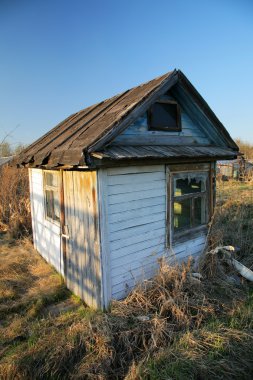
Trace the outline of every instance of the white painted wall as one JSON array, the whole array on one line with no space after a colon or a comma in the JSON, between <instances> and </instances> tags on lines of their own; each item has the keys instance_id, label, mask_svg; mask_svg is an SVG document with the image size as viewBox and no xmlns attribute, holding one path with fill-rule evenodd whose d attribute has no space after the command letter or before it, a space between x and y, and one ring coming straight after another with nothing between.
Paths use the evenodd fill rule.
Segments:
<instances>
[{"instance_id":1,"label":"white painted wall","mask_svg":"<svg viewBox=\"0 0 253 380\"><path fill-rule=\"evenodd\" d=\"M100 169L98 174L101 190L99 194L100 200L100 233L102 253L104 296L106 305L111 298L118 299L123 298L138 282L153 276L159 267L158 259L164 256L171 262L184 259L189 256L201 253L205 242L204 235L185 243L176 245L170 251L166 249L166 182L165 165L153 165L151 166L135 166L118 168ZM46 219L44 211L43 180L43 171L39 169L29 169L32 212L32 218L34 245L40 254L63 275L63 270L61 249L60 226Z\"/></svg>"},{"instance_id":2,"label":"white painted wall","mask_svg":"<svg viewBox=\"0 0 253 380\"><path fill-rule=\"evenodd\" d=\"M102 237L105 241L101 241L101 247L106 246L109 257L108 268L110 275L111 297L115 299L123 298L137 283L154 275L159 266L158 259L164 256L171 261L184 259L189 256L201 253L205 242L205 237L201 236L186 243L176 245L169 251L166 247L166 180L165 165L156 165L152 166L136 166L117 168L113 168L101 170L99 176L103 171L103 186L107 195L103 201L104 209L100 211L106 215L107 237Z\"/></svg>"},{"instance_id":3,"label":"white painted wall","mask_svg":"<svg viewBox=\"0 0 253 380\"><path fill-rule=\"evenodd\" d=\"M63 270L61 248L60 225L51 222L45 218L44 205L43 182L43 170L39 169L29 169L30 189L32 219L33 233L34 246L37 250L43 257L45 260L55 267L57 271L63 275Z\"/></svg>"}]
</instances>

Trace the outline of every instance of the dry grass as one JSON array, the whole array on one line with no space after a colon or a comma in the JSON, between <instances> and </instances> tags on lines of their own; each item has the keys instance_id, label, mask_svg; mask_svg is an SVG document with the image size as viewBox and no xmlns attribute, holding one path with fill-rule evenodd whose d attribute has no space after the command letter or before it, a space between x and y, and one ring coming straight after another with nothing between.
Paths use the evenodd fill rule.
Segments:
<instances>
[{"instance_id":1,"label":"dry grass","mask_svg":"<svg viewBox=\"0 0 253 380\"><path fill-rule=\"evenodd\" d=\"M238 257L245 265L251 266L253 263L253 233L253 183L243 183L236 181L231 181L227 182L217 182L217 205L215 213L214 221L212 225L210 240L209 244L212 248L218 245L233 245L239 249Z\"/></svg>"},{"instance_id":2,"label":"dry grass","mask_svg":"<svg viewBox=\"0 0 253 380\"><path fill-rule=\"evenodd\" d=\"M190 262L182 266L168 267L163 261L157 276L136 289L123 301L113 303L110 312L104 313L91 310L65 288L59 275L34 251L29 241L18 245L3 236L0 242L0 379L7 379L162 379L251 379L253 374L253 298L247 284L234 284L229 282L219 261L207 254L203 267L204 280L200 282L192 277L192 270ZM211 244L232 243L241 247L240 255L244 262L252 262L252 240L248 229L251 225L248 220L253 202L248 188L238 189L241 196L232 201L228 191L219 203L210 238ZM231 229L227 229L228 222Z\"/></svg>"},{"instance_id":3,"label":"dry grass","mask_svg":"<svg viewBox=\"0 0 253 380\"><path fill-rule=\"evenodd\" d=\"M215 317L224 318L228 314L232 316L236 309L235 304L239 305L246 296L244 290L239 287L235 293L233 286L221 291L217 283L200 283L192 278L190 262L184 266L171 268L162 263L160 271L156 278L133 291L125 301L113 302L111 313L96 312L87 307L77 298L72 296L63 284L61 278L32 248L29 242L21 245L16 245L8 241L1 244L0 259L1 270L0 297L0 379L122 379L149 378L151 373L149 359L158 363L163 362L163 354L170 353L177 347L176 356L185 351L188 356L190 342L200 340L196 343L197 351L206 351L219 338L207 329L205 335L203 330ZM197 356L191 345L193 360L205 361L205 354ZM225 342L232 344L229 336Z\"/></svg>"},{"instance_id":4,"label":"dry grass","mask_svg":"<svg viewBox=\"0 0 253 380\"><path fill-rule=\"evenodd\" d=\"M29 188L28 169L17 169L9 166L5 166L0 169L0 184L1 182L0 191L0 231L8 231L14 238L28 237L31 233L31 220L30 209Z\"/></svg>"}]
</instances>

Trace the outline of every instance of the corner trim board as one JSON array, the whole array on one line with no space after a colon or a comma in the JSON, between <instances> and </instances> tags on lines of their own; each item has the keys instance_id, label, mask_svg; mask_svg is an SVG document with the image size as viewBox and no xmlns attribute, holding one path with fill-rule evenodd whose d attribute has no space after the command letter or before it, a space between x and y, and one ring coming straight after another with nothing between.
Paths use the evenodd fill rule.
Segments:
<instances>
[{"instance_id":1,"label":"corner trim board","mask_svg":"<svg viewBox=\"0 0 253 380\"><path fill-rule=\"evenodd\" d=\"M97 171L98 185L98 194L99 216L99 222L100 244L100 253L102 273L101 299L101 305L104 310L109 308L112 295L111 276L111 263L109 246L108 235L108 225L107 190L107 169L100 169Z\"/></svg>"}]
</instances>

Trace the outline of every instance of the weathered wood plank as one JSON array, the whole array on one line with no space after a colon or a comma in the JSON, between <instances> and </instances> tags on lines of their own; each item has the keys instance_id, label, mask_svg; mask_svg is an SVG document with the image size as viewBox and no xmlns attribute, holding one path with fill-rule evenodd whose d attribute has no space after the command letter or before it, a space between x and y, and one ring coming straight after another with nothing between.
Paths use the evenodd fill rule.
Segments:
<instances>
[{"instance_id":1,"label":"weathered wood plank","mask_svg":"<svg viewBox=\"0 0 253 380\"><path fill-rule=\"evenodd\" d=\"M127 174L140 173L140 174L145 173L164 172L165 172L165 168L164 165L144 165L146 164L139 166L129 166L124 167L108 168L107 170L108 176L115 176ZM110 181L110 178L108 178L108 181Z\"/></svg>"},{"instance_id":2,"label":"weathered wood plank","mask_svg":"<svg viewBox=\"0 0 253 380\"><path fill-rule=\"evenodd\" d=\"M33 242L35 249L39 249L37 247L37 225L36 220L35 207L36 201L34 197L35 182L37 185L38 181L38 179L36 182L36 169L34 170L29 168L28 170L29 176L29 182L30 194L31 214L32 226L33 238Z\"/></svg>"},{"instance_id":3,"label":"weathered wood plank","mask_svg":"<svg viewBox=\"0 0 253 380\"><path fill-rule=\"evenodd\" d=\"M139 217L133 219L127 220L120 222L112 223L109 225L109 229L110 233L112 233L129 228L138 226L139 225L143 225L149 223L157 222L158 221L165 220L165 212L166 211L153 214L149 216Z\"/></svg>"},{"instance_id":4,"label":"weathered wood plank","mask_svg":"<svg viewBox=\"0 0 253 380\"><path fill-rule=\"evenodd\" d=\"M119 194L108 196L108 201L109 205L115 204L117 203L118 204L127 200L127 201L131 201L149 198L158 197L165 197L165 189L161 188L157 188L159 189L145 190L137 192L129 193L127 197L123 194Z\"/></svg>"},{"instance_id":5,"label":"weathered wood plank","mask_svg":"<svg viewBox=\"0 0 253 380\"><path fill-rule=\"evenodd\" d=\"M162 234L158 235L144 241L138 242L135 243L119 249L115 249L111 251L111 255L112 263L111 267L113 268L119 265L123 264L121 258L123 257L127 258L128 255L135 254L139 259L139 253L145 250L150 249L153 251L153 248L163 245L164 247L165 240L164 231L162 231Z\"/></svg>"},{"instance_id":6,"label":"weathered wood plank","mask_svg":"<svg viewBox=\"0 0 253 380\"><path fill-rule=\"evenodd\" d=\"M164 178L164 170L160 171L159 171L148 173L138 173L134 178L135 184L152 181L159 180L163 180ZM120 175L114 176L108 176L108 181L109 191L111 186L118 185L131 184L131 177L127 176L124 174ZM134 175L135 173L131 174Z\"/></svg>"},{"instance_id":7,"label":"weathered wood plank","mask_svg":"<svg viewBox=\"0 0 253 380\"><path fill-rule=\"evenodd\" d=\"M141 208L127 211L117 212L119 213L110 214L108 219L109 223L113 223L118 222L129 220L140 217L148 216L151 214L157 213L161 212L161 213L165 212L165 208L163 203L159 205L153 205L149 207Z\"/></svg>"},{"instance_id":8,"label":"weathered wood plank","mask_svg":"<svg viewBox=\"0 0 253 380\"><path fill-rule=\"evenodd\" d=\"M109 241L108 222L108 206L107 185L108 179L107 170L101 169L98 172L98 190L99 212L100 234L101 259L102 273L102 307L106 309L109 307L111 300L111 262Z\"/></svg>"},{"instance_id":9,"label":"weathered wood plank","mask_svg":"<svg viewBox=\"0 0 253 380\"><path fill-rule=\"evenodd\" d=\"M141 274L143 269L146 268L151 270L154 266L154 268L158 268L159 264L158 259L164 256L165 252L164 248L159 250L148 250L146 251L150 253L150 255L146 257L144 256L144 251L141 259L129 262L128 262L125 257L123 264L118 266L112 270L113 275L112 276L112 289L115 284L120 284L120 282L122 282L121 276L125 276L129 271L130 278L134 271L139 271L139 274ZM145 259L145 261L143 261L143 256Z\"/></svg>"},{"instance_id":10,"label":"weathered wood plank","mask_svg":"<svg viewBox=\"0 0 253 380\"><path fill-rule=\"evenodd\" d=\"M174 146L181 145L179 146L186 145L184 146L195 145L210 145L210 140L204 137L186 136L180 136L170 135L166 136L162 135L163 136L153 135L141 135L141 136L133 134L124 135L118 136L117 140L112 143L111 146L123 145L124 146L130 145L130 146L153 145L167 145L171 146L176 145Z\"/></svg>"},{"instance_id":11,"label":"weathered wood plank","mask_svg":"<svg viewBox=\"0 0 253 380\"><path fill-rule=\"evenodd\" d=\"M150 231L154 229L165 228L165 220L160 220L160 221L147 223L144 225L135 226L135 228L131 228L124 230L117 231L109 234L110 243L111 242L127 238Z\"/></svg>"},{"instance_id":12,"label":"weathered wood plank","mask_svg":"<svg viewBox=\"0 0 253 380\"><path fill-rule=\"evenodd\" d=\"M67 286L83 299L89 305L96 308L101 306L101 274L100 251L100 242L98 234L98 221L96 172L74 171L66 171L64 174L64 187L66 203L65 204L65 218L70 233L67 242L67 248L68 264L66 280Z\"/></svg>"},{"instance_id":13,"label":"weathered wood plank","mask_svg":"<svg viewBox=\"0 0 253 380\"><path fill-rule=\"evenodd\" d=\"M164 200L163 197L158 197L154 196L154 197L137 200L131 201L122 202L120 208L122 212L134 210L139 208L143 208L151 206L155 206L159 205L164 204ZM112 215L119 212L119 208L118 204L111 204L109 209L108 211L108 215Z\"/></svg>"},{"instance_id":14,"label":"weathered wood plank","mask_svg":"<svg viewBox=\"0 0 253 380\"><path fill-rule=\"evenodd\" d=\"M112 289L113 299L119 300L126 297L129 292L136 286L139 284L143 283L144 280L150 279L157 273L158 267L152 267L152 270L149 266L147 267L143 267L141 272L137 269L138 270L133 270L132 274L130 278L124 278L124 282L125 286L124 285L123 289L121 284L115 284Z\"/></svg>"},{"instance_id":15,"label":"weathered wood plank","mask_svg":"<svg viewBox=\"0 0 253 380\"><path fill-rule=\"evenodd\" d=\"M134 183L134 185L130 183L128 184L124 184L116 185L108 187L108 194L109 196L114 195L124 194L127 199L127 193L133 193L146 190L151 190L156 189L160 187L162 188L163 186L163 181L161 184L161 180L156 180L152 181L152 177L149 181L147 181L140 183L136 183L132 177L132 179Z\"/></svg>"},{"instance_id":16,"label":"weathered wood plank","mask_svg":"<svg viewBox=\"0 0 253 380\"><path fill-rule=\"evenodd\" d=\"M91 302L91 298L86 298L86 294L87 266L87 251L88 253L87 236L88 226L86 222L85 195L86 190L83 185L83 172L73 172L75 184L75 188L76 210L75 208L76 216L76 223L75 227L76 239L76 247L77 253L76 260L78 281L79 289L78 294L82 299L87 299L86 303Z\"/></svg>"},{"instance_id":17,"label":"weathered wood plank","mask_svg":"<svg viewBox=\"0 0 253 380\"><path fill-rule=\"evenodd\" d=\"M90 213L90 226L92 226L92 233L89 235L94 237L91 240L91 245L93 242L92 252L93 250L93 266L94 270L93 287L93 294L95 295L94 300L94 307L99 308L102 306L101 303L102 299L101 294L101 282L102 274L100 250L99 224L98 208L97 189L97 171L93 171L91 174L91 189L90 196L91 194Z\"/></svg>"},{"instance_id":18,"label":"weathered wood plank","mask_svg":"<svg viewBox=\"0 0 253 380\"><path fill-rule=\"evenodd\" d=\"M157 259L163 257L170 263L174 263L177 261L188 260L189 257L194 257L202 252L204 245L204 241L203 237L194 240L190 242L188 247L188 249L186 245L182 247L178 247L178 252L167 251L163 251L157 252L157 254L144 261L138 260L131 262L131 267L123 273L120 266L118 268L115 272L115 276L112 277L112 288L113 296L115 296L116 289L122 289L122 282L127 283L128 286L130 286L131 280L135 280L135 284L138 278L142 278L144 279L149 277L143 276L144 272L146 273L153 273L158 270L159 266ZM139 261L139 266L137 265Z\"/></svg>"},{"instance_id":19,"label":"weathered wood plank","mask_svg":"<svg viewBox=\"0 0 253 380\"><path fill-rule=\"evenodd\" d=\"M165 234L165 226L162 226L161 228L150 230L147 231L139 234L117 240L111 241L110 246L112 251L120 250L121 249L128 246L135 246L136 243L144 242L144 241L152 239L158 236L164 236Z\"/></svg>"},{"instance_id":20,"label":"weathered wood plank","mask_svg":"<svg viewBox=\"0 0 253 380\"><path fill-rule=\"evenodd\" d=\"M66 245L66 270L65 268L66 277L65 279L67 287L74 290L73 287L72 283L73 275L73 265L71 261L73 249L72 243L73 233L72 219L73 205L73 181L72 172L64 172L64 178L63 176L64 186L65 211L65 222L67 226L69 235L69 238Z\"/></svg>"}]
</instances>

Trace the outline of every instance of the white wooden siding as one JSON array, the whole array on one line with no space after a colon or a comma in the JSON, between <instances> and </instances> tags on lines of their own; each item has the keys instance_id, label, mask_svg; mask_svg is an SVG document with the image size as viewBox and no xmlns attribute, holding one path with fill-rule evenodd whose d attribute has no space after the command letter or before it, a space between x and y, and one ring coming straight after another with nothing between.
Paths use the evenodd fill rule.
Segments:
<instances>
[{"instance_id":1,"label":"white wooden siding","mask_svg":"<svg viewBox=\"0 0 253 380\"><path fill-rule=\"evenodd\" d=\"M154 165L152 166L135 166L118 168L100 169L98 173L99 187L99 214L103 281L102 281L104 304L107 307L111 298L122 299L137 283L154 275L159 267L158 258L165 257L171 262L183 260L187 257L201 253L205 242L205 236L200 236L188 242L174 246L170 252L166 247L166 182L165 165ZM41 255L63 275L63 268L60 233L60 226L45 219L43 185L43 171L39 169L29 169L32 209L32 217L34 245ZM93 247L95 241L90 241L86 243Z\"/></svg>"},{"instance_id":2,"label":"white wooden siding","mask_svg":"<svg viewBox=\"0 0 253 380\"><path fill-rule=\"evenodd\" d=\"M135 166L100 170L100 182L103 178L103 185L104 193L99 196L107 195L103 200L103 207L100 211L107 218L103 221L107 227L107 233L102 236L101 246L106 248L109 259L107 263L107 278L110 277L108 293L112 298L117 299L123 298L137 283L154 275L159 267L159 258L166 257L170 263L183 260L187 257L201 254L205 241L205 236L201 236L185 243L174 246L170 252L166 247L166 182L165 165L154 165L152 166Z\"/></svg>"},{"instance_id":3,"label":"white wooden siding","mask_svg":"<svg viewBox=\"0 0 253 380\"><path fill-rule=\"evenodd\" d=\"M148 130L147 114L146 113L141 117L139 118L123 132L123 133L116 137L112 143L112 145L136 145L147 144L154 145L152 144L165 145L176 145L180 144L193 145L194 143L200 145L209 145L211 141L201 128L195 124L184 110L181 110L181 116L182 132L156 131L152 131Z\"/></svg>"},{"instance_id":4,"label":"white wooden siding","mask_svg":"<svg viewBox=\"0 0 253 380\"><path fill-rule=\"evenodd\" d=\"M61 248L60 228L59 224L51 222L45 218L44 202L43 183L43 170L39 169L29 169L30 185L30 193L32 208L31 206L32 214L33 238L35 247L38 251L44 258L47 261L56 268L57 271L63 275L63 270Z\"/></svg>"},{"instance_id":5,"label":"white wooden siding","mask_svg":"<svg viewBox=\"0 0 253 380\"><path fill-rule=\"evenodd\" d=\"M168 262L171 263L183 261L189 257L189 256L194 257L199 255L203 250L205 246L206 240L206 235L203 233L202 235L183 243L179 243L173 246L171 250L168 255Z\"/></svg>"}]
</instances>

